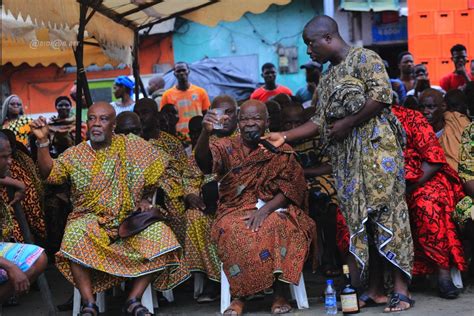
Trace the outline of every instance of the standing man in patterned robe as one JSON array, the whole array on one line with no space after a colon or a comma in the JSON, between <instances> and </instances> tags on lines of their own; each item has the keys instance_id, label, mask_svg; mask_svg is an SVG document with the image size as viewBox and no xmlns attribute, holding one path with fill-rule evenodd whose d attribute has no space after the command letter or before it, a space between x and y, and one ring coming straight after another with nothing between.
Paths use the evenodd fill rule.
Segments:
<instances>
[{"instance_id":1,"label":"standing man in patterned robe","mask_svg":"<svg viewBox=\"0 0 474 316\"><path fill-rule=\"evenodd\" d=\"M181 247L171 229L162 222L155 222L137 234L124 238L118 237L118 227L134 210L149 211L154 207L147 199L150 193L160 185L160 181L169 159L165 154L160 153L149 143L134 135L113 135L116 115L112 106L104 102L94 103L89 109L87 123L91 140L68 149L54 161L49 154L48 126L43 116L32 122L31 126L37 139L38 161L41 176L49 183L59 184L67 181L71 183L73 210L69 216L60 251L56 255L58 268L70 282L79 289L83 302L80 314L98 315L98 311L93 293L103 291L128 279L132 281L132 288L128 295L125 307L129 313L147 315L151 313L140 302L141 296L152 281L158 289L163 290L179 284L180 280L169 279L180 264Z\"/></svg>"},{"instance_id":2,"label":"standing man in patterned robe","mask_svg":"<svg viewBox=\"0 0 474 316\"><path fill-rule=\"evenodd\" d=\"M408 282L411 277L413 260L413 248L408 209L405 199L404 163L402 145L404 141L402 126L390 111L392 93L390 83L381 58L373 51L349 46L340 36L336 22L328 16L317 16L306 25L303 34L303 39L307 46L307 51L312 60L323 64L330 61L331 65L322 76L317 90L318 102L315 115L312 120L295 129L286 132L269 134L267 139L277 146L320 133L323 141L329 143L329 154L334 172L339 205L346 219L350 234L350 251L358 264L364 278L368 277L369 287L366 293L361 296L361 306L387 302L386 312L397 312L412 307L413 303L408 292ZM393 291L388 302L383 289L383 259L390 264L393 281Z\"/></svg>"}]
</instances>

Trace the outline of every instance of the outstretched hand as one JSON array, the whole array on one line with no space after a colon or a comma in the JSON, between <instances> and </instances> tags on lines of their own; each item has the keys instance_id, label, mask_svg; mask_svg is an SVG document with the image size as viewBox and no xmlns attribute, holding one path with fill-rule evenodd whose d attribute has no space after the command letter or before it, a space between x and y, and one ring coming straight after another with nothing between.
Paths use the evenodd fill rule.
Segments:
<instances>
[{"instance_id":1,"label":"outstretched hand","mask_svg":"<svg viewBox=\"0 0 474 316\"><path fill-rule=\"evenodd\" d=\"M271 144L277 148L281 146L285 143L285 140L282 133L276 132L271 132L261 137L261 139L266 140Z\"/></svg>"}]
</instances>

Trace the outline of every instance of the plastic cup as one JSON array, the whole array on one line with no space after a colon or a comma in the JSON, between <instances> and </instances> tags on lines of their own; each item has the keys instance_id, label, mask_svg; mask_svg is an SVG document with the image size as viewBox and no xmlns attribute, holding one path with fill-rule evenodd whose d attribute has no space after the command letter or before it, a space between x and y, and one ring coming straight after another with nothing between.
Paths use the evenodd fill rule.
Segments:
<instances>
[{"instance_id":1,"label":"plastic cup","mask_svg":"<svg viewBox=\"0 0 474 316\"><path fill-rule=\"evenodd\" d=\"M224 113L225 115L225 110L220 108L218 108L212 110L216 117L216 119L220 122L216 123L213 123L213 129L217 130L225 128L224 127L222 121Z\"/></svg>"}]
</instances>

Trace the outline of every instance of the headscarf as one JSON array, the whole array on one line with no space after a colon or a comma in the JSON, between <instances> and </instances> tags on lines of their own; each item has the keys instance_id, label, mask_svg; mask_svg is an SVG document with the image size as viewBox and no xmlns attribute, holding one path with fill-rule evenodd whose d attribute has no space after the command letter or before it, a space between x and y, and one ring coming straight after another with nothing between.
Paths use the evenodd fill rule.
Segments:
<instances>
[{"instance_id":1,"label":"headscarf","mask_svg":"<svg viewBox=\"0 0 474 316\"><path fill-rule=\"evenodd\" d=\"M19 99L22 104L23 102L19 96L14 94L12 94L5 99L2 105L1 112L0 120L0 124L4 125L3 124L8 117L9 104L12 98L13 99L15 97Z\"/></svg>"},{"instance_id":2,"label":"headscarf","mask_svg":"<svg viewBox=\"0 0 474 316\"><path fill-rule=\"evenodd\" d=\"M129 89L131 97L133 94L134 82L127 76L121 75L123 76L118 76L115 80L115 85L120 85L125 87Z\"/></svg>"}]
</instances>

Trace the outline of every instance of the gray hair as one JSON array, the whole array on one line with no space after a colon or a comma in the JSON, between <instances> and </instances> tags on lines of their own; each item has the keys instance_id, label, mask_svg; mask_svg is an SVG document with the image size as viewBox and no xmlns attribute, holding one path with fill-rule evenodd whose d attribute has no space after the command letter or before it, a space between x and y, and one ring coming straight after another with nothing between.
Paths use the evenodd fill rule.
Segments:
<instances>
[{"instance_id":1,"label":"gray hair","mask_svg":"<svg viewBox=\"0 0 474 316\"><path fill-rule=\"evenodd\" d=\"M4 125L3 124L8 117L8 113L10 101L15 97L22 101L20 97L18 95L12 94L5 99L2 105L0 119L0 124Z\"/></svg>"}]
</instances>

